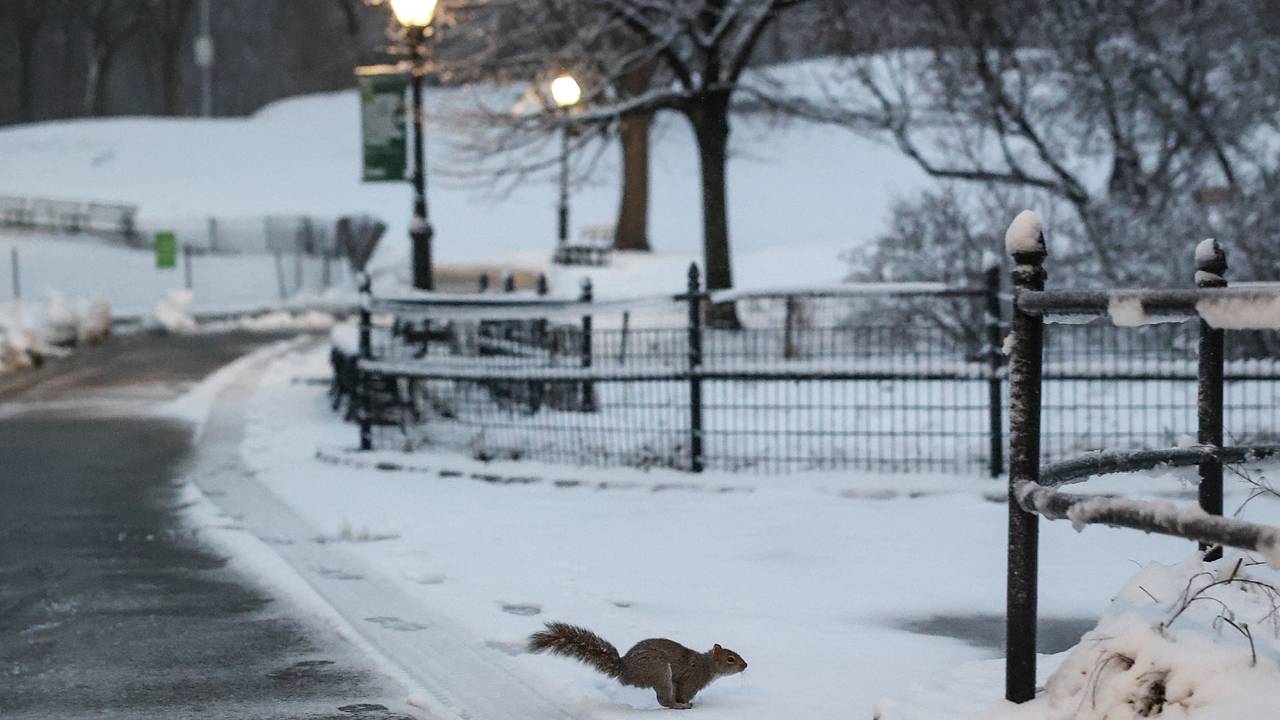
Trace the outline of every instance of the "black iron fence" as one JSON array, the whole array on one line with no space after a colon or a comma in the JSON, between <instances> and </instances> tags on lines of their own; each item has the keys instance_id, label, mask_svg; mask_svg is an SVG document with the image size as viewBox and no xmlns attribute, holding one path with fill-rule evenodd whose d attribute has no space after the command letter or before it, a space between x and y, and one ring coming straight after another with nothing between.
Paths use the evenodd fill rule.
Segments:
<instances>
[{"instance_id":1,"label":"black iron fence","mask_svg":"<svg viewBox=\"0 0 1280 720\"><path fill-rule=\"evenodd\" d=\"M946 327L923 324L868 324L866 299L945 298L998 308L998 270L988 274L992 282L959 288L937 283L793 289L776 292L710 293L701 290L693 267L685 294L595 302L589 287L575 300L550 299L525 292L500 295L368 297L367 354L356 364L339 352L334 362L348 370L342 386L356 393L351 415L365 426L365 447L412 449L427 446L462 448L481 458L532 458L585 464L767 472L854 468L889 471L1002 471L1003 421L1000 410L999 316L990 312L991 330L975 341L959 339ZM742 327L712 327L703 321L712 303L734 303Z\"/></svg>"},{"instance_id":2,"label":"black iron fence","mask_svg":"<svg viewBox=\"0 0 1280 720\"><path fill-rule=\"evenodd\" d=\"M968 286L922 283L708 293L698 289L696 271L685 294L596 302L589 290L576 299L551 299L531 291L464 295L420 294L368 297L367 349L362 358L354 337L335 357L337 400L349 399L348 416L364 425L364 446L408 450L430 447L458 448L480 458L530 458L578 464L765 472L854 469L872 471L1003 472L1007 388L999 268L993 268ZM1045 348L1042 459L1052 460L1085 450L1177 444L1195 423L1196 338L1193 328L1167 324L1132 329L1096 322L1058 326ZM1239 440L1266 441L1280 418L1280 363L1238 352L1226 364L1227 429ZM733 302L742 327L713 327L703 322L708 304Z\"/></svg>"},{"instance_id":3,"label":"black iron fence","mask_svg":"<svg viewBox=\"0 0 1280 720\"><path fill-rule=\"evenodd\" d=\"M1226 257L1218 243L1209 239L1196 248L1196 290L1045 291L1045 245L1038 235L1011 243L1015 291L1009 349L1010 386L1010 445L1006 652L1006 699L1020 703L1035 697L1039 519L1069 519L1077 525L1102 524L1198 540L1207 560L1220 559L1222 545L1261 552L1272 565L1280 563L1280 529L1223 517L1223 465L1277 454L1280 446L1259 442L1274 439L1274 422L1259 425L1252 443L1227 445L1228 377L1246 388L1270 371L1264 349L1271 339L1237 333L1280 329L1280 287L1231 289L1225 286ZM1160 450L1095 451L1043 465L1045 395L1052 378L1051 363L1064 361L1053 349L1059 329L1046 333L1046 321L1065 318L1073 322L1109 316L1114 324L1144 326L1152 322L1179 322L1179 332L1153 335L1158 342L1147 347L1156 358L1121 367L1112 376L1130 383L1157 383L1161 389L1176 378L1194 389L1195 414L1177 430L1196 433L1183 446ZM1199 466L1199 512L1171 509L1168 504L1059 491L1062 486L1110 473L1189 465ZM1260 410L1272 400L1238 398L1237 414ZM1087 365L1059 372L1087 383L1099 380ZM1138 414L1167 406L1144 397L1140 403L1125 402ZM1161 439L1146 431L1130 438ZM1226 341L1226 328L1236 333L1231 344ZM1181 398L1166 404L1183 409ZM1180 354L1170 360L1170 346Z\"/></svg>"}]
</instances>

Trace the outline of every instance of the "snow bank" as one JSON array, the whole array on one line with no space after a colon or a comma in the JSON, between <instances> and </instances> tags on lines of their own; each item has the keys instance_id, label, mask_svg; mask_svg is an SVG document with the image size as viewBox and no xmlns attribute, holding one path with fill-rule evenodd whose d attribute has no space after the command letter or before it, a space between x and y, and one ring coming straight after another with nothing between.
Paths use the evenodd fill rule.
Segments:
<instances>
[{"instance_id":1,"label":"snow bank","mask_svg":"<svg viewBox=\"0 0 1280 720\"><path fill-rule=\"evenodd\" d=\"M0 307L0 373L31 366L39 361L38 349L40 344L39 337L28 322L23 306L19 303Z\"/></svg>"},{"instance_id":2,"label":"snow bank","mask_svg":"<svg viewBox=\"0 0 1280 720\"><path fill-rule=\"evenodd\" d=\"M74 346L99 342L110 334L112 325L110 306L103 301L70 301L60 293L50 292L48 301L42 304L27 305L19 302L0 306L0 373L37 365L45 359L66 356Z\"/></svg>"},{"instance_id":3,"label":"snow bank","mask_svg":"<svg viewBox=\"0 0 1280 720\"><path fill-rule=\"evenodd\" d=\"M155 312L155 319L166 330L171 333L187 333L194 332L197 326L192 311L194 296L192 292L183 290L172 290L165 294L157 306Z\"/></svg>"},{"instance_id":4,"label":"snow bank","mask_svg":"<svg viewBox=\"0 0 1280 720\"><path fill-rule=\"evenodd\" d=\"M1023 210L1014 219L1008 227L1005 238L1006 251L1010 254L1036 252L1045 250L1042 224L1039 216L1036 212L1029 210Z\"/></svg>"},{"instance_id":5,"label":"snow bank","mask_svg":"<svg viewBox=\"0 0 1280 720\"><path fill-rule=\"evenodd\" d=\"M1021 707L1002 702L984 716L988 720L1129 720L1146 716L1198 720L1280 717L1280 621L1277 616L1279 574L1251 564L1244 556L1233 554L1214 563L1204 563L1197 557L1173 566L1149 564L1130 581L1102 615L1096 628L1085 635L1048 680L1042 695Z\"/></svg>"}]
</instances>

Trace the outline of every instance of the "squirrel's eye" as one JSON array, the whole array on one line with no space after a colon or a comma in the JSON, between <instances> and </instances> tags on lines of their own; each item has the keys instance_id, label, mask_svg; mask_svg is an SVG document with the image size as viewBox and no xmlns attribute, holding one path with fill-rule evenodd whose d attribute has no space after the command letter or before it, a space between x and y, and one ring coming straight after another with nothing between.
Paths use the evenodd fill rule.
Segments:
<instances>
[{"instance_id":1,"label":"squirrel's eye","mask_svg":"<svg viewBox=\"0 0 1280 720\"><path fill-rule=\"evenodd\" d=\"M734 657L731 656L727 658L727 662L730 664L735 664L738 660Z\"/></svg>"}]
</instances>

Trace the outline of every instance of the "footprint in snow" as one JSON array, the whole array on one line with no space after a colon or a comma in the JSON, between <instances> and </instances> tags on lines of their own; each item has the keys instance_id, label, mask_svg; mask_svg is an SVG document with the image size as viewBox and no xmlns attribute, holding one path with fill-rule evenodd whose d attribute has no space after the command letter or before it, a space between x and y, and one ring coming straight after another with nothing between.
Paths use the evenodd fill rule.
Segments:
<instances>
[{"instance_id":1,"label":"footprint in snow","mask_svg":"<svg viewBox=\"0 0 1280 720\"><path fill-rule=\"evenodd\" d=\"M485 646L503 653L510 656L517 656L526 652L526 646L523 642L503 641L490 640L485 642Z\"/></svg>"},{"instance_id":2,"label":"footprint in snow","mask_svg":"<svg viewBox=\"0 0 1280 720\"><path fill-rule=\"evenodd\" d=\"M425 575L408 578L419 584L426 585L440 585L445 583L447 577L443 574L432 574L428 575Z\"/></svg>"},{"instance_id":3,"label":"footprint in snow","mask_svg":"<svg viewBox=\"0 0 1280 720\"><path fill-rule=\"evenodd\" d=\"M318 566L313 568L313 571L325 578L340 580L363 580L364 576L337 568L333 568Z\"/></svg>"},{"instance_id":4,"label":"footprint in snow","mask_svg":"<svg viewBox=\"0 0 1280 720\"><path fill-rule=\"evenodd\" d=\"M412 632L427 629L428 626L396 617L392 616L376 616L374 617L365 618L365 622L369 622L389 630L405 632Z\"/></svg>"},{"instance_id":5,"label":"footprint in snow","mask_svg":"<svg viewBox=\"0 0 1280 720\"><path fill-rule=\"evenodd\" d=\"M542 609L539 605L533 604L513 604L501 603L502 612L519 616L533 616L541 613Z\"/></svg>"}]
</instances>

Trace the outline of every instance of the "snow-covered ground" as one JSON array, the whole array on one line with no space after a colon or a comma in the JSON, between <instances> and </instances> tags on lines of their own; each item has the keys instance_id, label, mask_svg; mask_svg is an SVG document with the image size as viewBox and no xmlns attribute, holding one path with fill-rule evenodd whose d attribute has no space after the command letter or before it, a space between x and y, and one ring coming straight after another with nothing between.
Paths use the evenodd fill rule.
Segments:
<instances>
[{"instance_id":1,"label":"snow-covered ground","mask_svg":"<svg viewBox=\"0 0 1280 720\"><path fill-rule=\"evenodd\" d=\"M975 718L1001 695L999 664L969 665L1000 657L999 632L1003 617L1006 513L1002 485L976 477L912 477L838 473L769 478L570 468L527 463L481 464L457 455L349 454L355 430L330 414L320 379L329 375L325 348L292 351L268 367L251 401L242 458L273 497L288 505L309 528L308 553L332 549L359 566L296 568L311 584L344 582L349 596L360 597L361 583L405 594L429 617L445 617L460 628L460 643L579 717L637 717L659 706L648 691L624 688L568 660L522 653L522 640L549 619L589 626L623 648L645 637L667 636L699 649L718 642L741 652L751 665L746 673L714 684L697 698L700 716L742 719L870 717L879 702L885 718ZM1041 630L1064 649L1092 625L1135 571L1148 562L1181 563L1194 551L1187 542L1102 527L1076 534L1068 523L1042 523ZM1102 487L1190 493L1186 473L1168 477L1117 478ZM1247 518L1273 523L1280 519L1280 503L1263 497L1248 505ZM1228 627L1219 633L1236 653L1249 651ZM415 466L410 470L376 470L377 462ZM1245 498L1236 486L1227 501L1234 508ZM280 551L298 552L292 539Z\"/></svg>"},{"instance_id":2,"label":"snow-covered ground","mask_svg":"<svg viewBox=\"0 0 1280 720\"><path fill-rule=\"evenodd\" d=\"M230 220L281 214L307 214L328 218L349 213L370 213L388 223L388 232L374 263L377 268L407 268L410 194L409 183L361 183L358 93L351 91L286 99L244 119L136 118L52 122L0 129L0 194L33 195L139 203L142 232L171 227L200 236L210 215ZM738 117L734 124L729 184L730 223L740 281L764 283L791 272L786 281L823 282L839 279L845 270L835 254L864 242L882 229L891 197L917 190L928 182L913 163L891 148L837 129ZM554 173L536 176L502 197L455 179L466 163L458 154L458 115L510 92L479 86L468 89L428 89L428 191L438 262L541 267L554 246L556 188ZM680 265L701 254L701 218L696 150L686 121L664 115L655 126L651 168L651 238L656 251L680 256ZM572 194L573 227L613 224L621 189L616 148L609 148L592 176ZM810 63L780 72L804 84L818 70ZM266 276L249 284L275 287L269 258L261 258ZM683 268L678 266L671 283L683 282Z\"/></svg>"}]
</instances>

